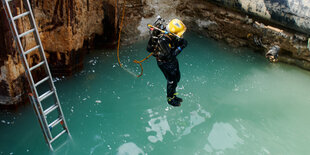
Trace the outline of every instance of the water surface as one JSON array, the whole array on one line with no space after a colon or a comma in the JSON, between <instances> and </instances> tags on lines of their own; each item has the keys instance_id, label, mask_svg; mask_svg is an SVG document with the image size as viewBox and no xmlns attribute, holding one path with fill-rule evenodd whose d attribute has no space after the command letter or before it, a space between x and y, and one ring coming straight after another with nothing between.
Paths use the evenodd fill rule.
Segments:
<instances>
[{"instance_id":1,"label":"water surface","mask_svg":"<svg viewBox=\"0 0 310 155\"><path fill-rule=\"evenodd\" d=\"M69 78L57 79L56 85L66 119L73 138L63 147L54 153L50 152L45 142L36 117L30 105L21 108L16 112L1 112L0 117L0 154L53 154L57 155L72 154L80 155L89 154L97 155L108 154L130 155L143 154L196 155L213 154L309 154L310 128L309 116L310 100L310 73L293 66L280 63L270 64L263 56L248 49L233 48L195 34L186 36L189 43L188 47L179 55L181 78L178 88L179 95L184 101L181 107L173 108L166 103L166 82L153 57L143 63L144 74L141 78L137 78L120 68L117 63L116 50L96 50L87 56L84 70ZM148 42L144 41L121 49L121 60L126 68L136 75L140 70L138 65L131 62L135 59L141 60L149 54L144 49Z\"/></svg>"}]
</instances>

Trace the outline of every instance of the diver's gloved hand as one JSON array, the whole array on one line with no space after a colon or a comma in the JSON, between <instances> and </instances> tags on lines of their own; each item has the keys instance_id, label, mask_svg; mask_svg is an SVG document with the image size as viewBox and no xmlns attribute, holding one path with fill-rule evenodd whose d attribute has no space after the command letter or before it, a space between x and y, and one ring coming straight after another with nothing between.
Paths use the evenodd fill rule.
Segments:
<instances>
[{"instance_id":1,"label":"diver's gloved hand","mask_svg":"<svg viewBox=\"0 0 310 155\"><path fill-rule=\"evenodd\" d=\"M186 45L188 44L186 40L184 38L183 40L182 38L180 47L183 49L188 46Z\"/></svg>"}]
</instances>

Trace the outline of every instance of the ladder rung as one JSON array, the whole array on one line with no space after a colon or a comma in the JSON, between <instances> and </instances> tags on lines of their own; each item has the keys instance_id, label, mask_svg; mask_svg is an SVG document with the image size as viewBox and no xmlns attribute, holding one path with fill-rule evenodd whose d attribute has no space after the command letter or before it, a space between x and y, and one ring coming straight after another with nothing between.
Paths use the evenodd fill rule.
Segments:
<instances>
[{"instance_id":1,"label":"ladder rung","mask_svg":"<svg viewBox=\"0 0 310 155\"><path fill-rule=\"evenodd\" d=\"M30 11L26 11L28 12L25 12L14 17L13 16L13 20L15 20L22 17L30 14Z\"/></svg>"},{"instance_id":2,"label":"ladder rung","mask_svg":"<svg viewBox=\"0 0 310 155\"><path fill-rule=\"evenodd\" d=\"M43 64L44 64L44 61L43 61L39 63L34 66L32 66L29 70L31 71L37 68Z\"/></svg>"},{"instance_id":3,"label":"ladder rung","mask_svg":"<svg viewBox=\"0 0 310 155\"><path fill-rule=\"evenodd\" d=\"M49 76L46 77L35 84L35 88L36 87L49 79Z\"/></svg>"},{"instance_id":4,"label":"ladder rung","mask_svg":"<svg viewBox=\"0 0 310 155\"><path fill-rule=\"evenodd\" d=\"M26 35L35 31L34 27L33 29L27 31L23 33L18 36L20 38Z\"/></svg>"},{"instance_id":5,"label":"ladder rung","mask_svg":"<svg viewBox=\"0 0 310 155\"><path fill-rule=\"evenodd\" d=\"M67 131L65 130L64 130L61 132L50 141L50 143L51 143L61 136L63 134Z\"/></svg>"},{"instance_id":6,"label":"ladder rung","mask_svg":"<svg viewBox=\"0 0 310 155\"><path fill-rule=\"evenodd\" d=\"M58 118L48 125L50 129L51 128L52 128L56 126L56 125L62 121L62 118L58 117L60 118Z\"/></svg>"},{"instance_id":7,"label":"ladder rung","mask_svg":"<svg viewBox=\"0 0 310 155\"><path fill-rule=\"evenodd\" d=\"M39 97L39 100L40 102L48 97L54 93L54 91L50 90L46 92Z\"/></svg>"},{"instance_id":8,"label":"ladder rung","mask_svg":"<svg viewBox=\"0 0 310 155\"><path fill-rule=\"evenodd\" d=\"M51 106L45 110L44 109L44 114L45 116L49 114L51 112L57 108L59 107L57 106L59 105L55 104Z\"/></svg>"},{"instance_id":9,"label":"ladder rung","mask_svg":"<svg viewBox=\"0 0 310 155\"><path fill-rule=\"evenodd\" d=\"M24 55L28 54L33 51L39 48L41 46L39 45L38 45L34 47L23 53L26 54Z\"/></svg>"}]
</instances>

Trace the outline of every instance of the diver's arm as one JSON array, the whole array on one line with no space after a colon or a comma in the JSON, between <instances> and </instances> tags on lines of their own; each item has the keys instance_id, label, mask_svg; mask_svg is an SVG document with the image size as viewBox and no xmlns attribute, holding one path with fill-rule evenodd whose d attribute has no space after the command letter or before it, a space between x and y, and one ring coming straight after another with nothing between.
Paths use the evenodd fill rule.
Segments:
<instances>
[{"instance_id":1,"label":"diver's arm","mask_svg":"<svg viewBox=\"0 0 310 155\"><path fill-rule=\"evenodd\" d=\"M178 43L178 45L176 49L174 50L173 55L176 56L181 53L181 52L187 45L187 41L185 39L181 39Z\"/></svg>"}]
</instances>

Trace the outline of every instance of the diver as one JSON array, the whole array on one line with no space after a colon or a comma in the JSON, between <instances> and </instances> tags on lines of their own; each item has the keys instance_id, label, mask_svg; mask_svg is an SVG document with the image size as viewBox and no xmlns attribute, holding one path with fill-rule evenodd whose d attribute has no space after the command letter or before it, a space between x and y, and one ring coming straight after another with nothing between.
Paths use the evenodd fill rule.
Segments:
<instances>
[{"instance_id":1,"label":"diver","mask_svg":"<svg viewBox=\"0 0 310 155\"><path fill-rule=\"evenodd\" d=\"M184 32L186 31L186 27L181 20L177 19L172 19L166 27L163 25L164 20L159 17L154 24L154 28L150 28L150 32L151 36L148 43L147 47L147 51L152 53L156 58L158 66L163 73L167 81L167 101L169 105L176 106L180 106L183 100L175 95L177 95L176 91L177 85L180 80L180 76L179 65L177 57L181 52L187 45L187 41L183 37Z\"/></svg>"}]
</instances>

